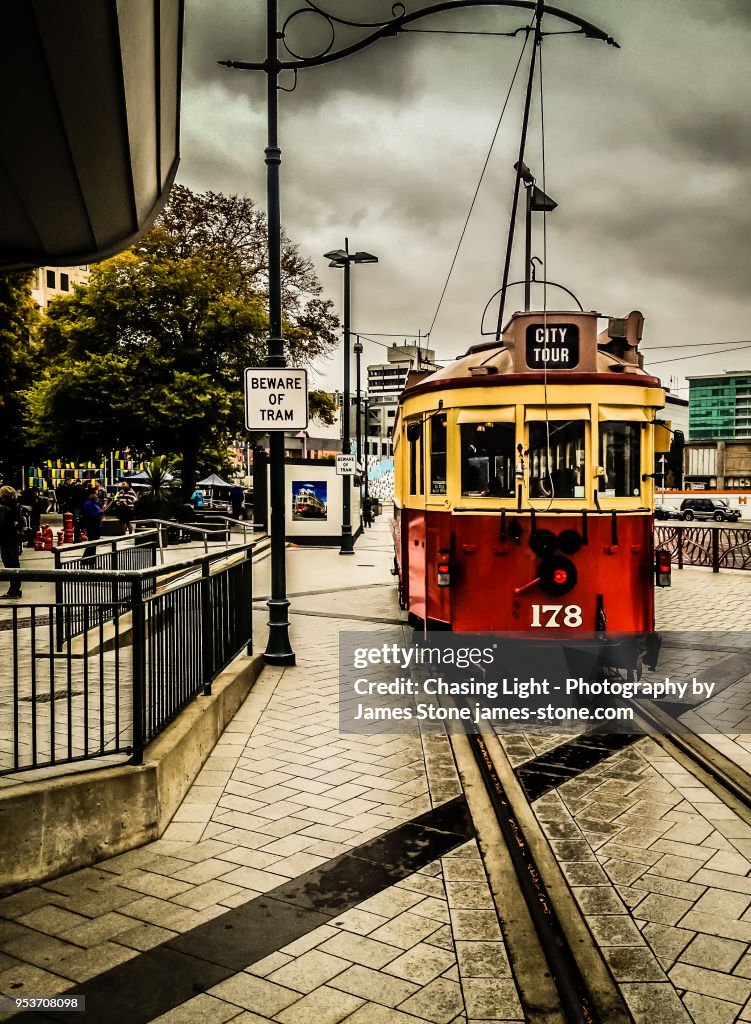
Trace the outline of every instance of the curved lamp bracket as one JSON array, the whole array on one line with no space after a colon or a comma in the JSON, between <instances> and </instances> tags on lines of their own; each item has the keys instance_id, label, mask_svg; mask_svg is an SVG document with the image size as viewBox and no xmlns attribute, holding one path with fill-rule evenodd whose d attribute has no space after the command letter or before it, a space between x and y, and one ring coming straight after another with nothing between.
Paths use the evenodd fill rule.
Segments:
<instances>
[{"instance_id":1,"label":"curved lamp bracket","mask_svg":"<svg viewBox=\"0 0 751 1024\"><path fill-rule=\"evenodd\" d=\"M304 5L288 14L276 36L291 59L271 59L261 62L225 60L217 63L230 68L271 72L323 65L341 59L362 49L379 39L397 35L410 25L432 15L465 8L492 7L518 9L546 14L574 26L574 32L618 47L617 42L603 30L570 12L530 0L443 0L409 14L401 1L393 4L390 18L381 21L361 22L343 18L327 11L314 0L302 0ZM304 17L315 17L327 30L327 41L316 54L303 55L294 51L286 39L290 27ZM335 49L338 27L371 30L362 38L339 49ZM527 30L526 25L510 34Z\"/></svg>"}]
</instances>

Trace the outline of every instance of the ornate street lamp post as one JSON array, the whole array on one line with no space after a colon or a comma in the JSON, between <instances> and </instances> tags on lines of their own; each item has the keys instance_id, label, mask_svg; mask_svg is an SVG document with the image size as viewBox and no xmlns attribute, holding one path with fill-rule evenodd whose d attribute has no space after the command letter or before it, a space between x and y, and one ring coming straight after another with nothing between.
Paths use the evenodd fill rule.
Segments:
<instances>
[{"instance_id":1,"label":"ornate street lamp post","mask_svg":"<svg viewBox=\"0 0 751 1024\"><path fill-rule=\"evenodd\" d=\"M411 13L397 0L390 20L363 23L338 17L327 12L312 0L301 0L301 4L278 25L278 0L266 0L266 59L261 62L224 60L218 63L229 68L260 71L267 75L267 144L266 148L269 287L269 331L266 366L279 368L286 365L282 333L281 278L281 238L279 172L281 153L278 143L278 79L281 71L292 71L296 78L298 70L330 63L350 55L383 38L394 37L414 23L434 14L466 8L493 7L525 10L534 13L535 37L539 43L541 17L546 13L570 24L579 34L617 46L614 40L603 31L578 16L535 0L443 0ZM284 434L280 431L270 433L271 565L271 597L269 601L269 637L264 657L268 664L291 665L296 662L289 640L288 601L286 595L284 461ZM329 25L330 43L320 52L311 56L296 54L287 40L288 30L295 19L313 14ZM361 39L334 50L338 26L350 29L362 28L365 34ZM278 50L280 42L291 59L280 60ZM506 34L512 36L532 28L528 24ZM521 175L517 172L516 200ZM523 145L518 160L523 161Z\"/></svg>"}]
</instances>

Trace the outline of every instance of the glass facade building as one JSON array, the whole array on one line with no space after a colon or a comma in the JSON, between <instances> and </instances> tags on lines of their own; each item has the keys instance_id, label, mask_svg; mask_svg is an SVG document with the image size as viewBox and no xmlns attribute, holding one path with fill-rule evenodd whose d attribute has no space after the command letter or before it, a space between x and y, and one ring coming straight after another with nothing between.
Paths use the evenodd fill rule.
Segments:
<instances>
[{"instance_id":1,"label":"glass facade building","mask_svg":"<svg viewBox=\"0 0 751 1024\"><path fill-rule=\"evenodd\" d=\"M726 440L740 440L751 439L751 372L728 372L721 374L689 378L689 441Z\"/></svg>"}]
</instances>

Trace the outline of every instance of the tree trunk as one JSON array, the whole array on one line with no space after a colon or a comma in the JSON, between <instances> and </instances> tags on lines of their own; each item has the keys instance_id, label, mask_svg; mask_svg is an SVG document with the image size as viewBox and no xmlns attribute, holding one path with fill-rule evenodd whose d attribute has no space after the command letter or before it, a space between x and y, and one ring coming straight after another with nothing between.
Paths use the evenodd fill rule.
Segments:
<instances>
[{"instance_id":1,"label":"tree trunk","mask_svg":"<svg viewBox=\"0 0 751 1024\"><path fill-rule=\"evenodd\" d=\"M199 447L198 440L193 436L183 438L182 451L181 478L182 480L182 496L184 501L188 502L195 489L197 477L197 467Z\"/></svg>"}]
</instances>

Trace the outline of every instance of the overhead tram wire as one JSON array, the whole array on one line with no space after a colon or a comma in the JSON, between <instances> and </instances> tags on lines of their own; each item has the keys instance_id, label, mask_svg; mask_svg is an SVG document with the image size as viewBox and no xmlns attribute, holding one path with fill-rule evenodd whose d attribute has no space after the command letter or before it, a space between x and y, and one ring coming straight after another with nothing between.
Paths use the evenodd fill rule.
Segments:
<instances>
[{"instance_id":1,"label":"overhead tram wire","mask_svg":"<svg viewBox=\"0 0 751 1024\"><path fill-rule=\"evenodd\" d=\"M429 329L423 336L430 338L436 323L469 223L492 153L510 98L516 79L529 40L529 36L533 23L533 19L524 30L525 34L523 43L493 135L470 205L436 308Z\"/></svg>"},{"instance_id":2,"label":"overhead tram wire","mask_svg":"<svg viewBox=\"0 0 751 1024\"><path fill-rule=\"evenodd\" d=\"M740 340L736 341L724 341L684 344L670 345L655 345L654 348L640 350L646 356L653 352L656 354L673 349L706 348L711 346L726 345L730 345L742 347L747 347L751 344L751 340ZM714 353L708 351L707 355L713 355ZM694 356L690 358L698 358Z\"/></svg>"},{"instance_id":3,"label":"overhead tram wire","mask_svg":"<svg viewBox=\"0 0 751 1024\"><path fill-rule=\"evenodd\" d=\"M679 361L683 361L691 359L694 360L702 358L702 356L692 355L680 356L672 357L668 359L655 362L650 362L650 366L658 366ZM751 342L735 347L706 353L708 357L732 352L745 351L751 349ZM649 353L645 352L645 361Z\"/></svg>"}]
</instances>

